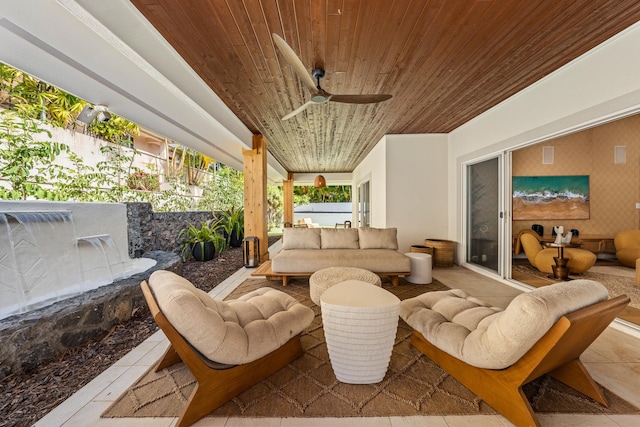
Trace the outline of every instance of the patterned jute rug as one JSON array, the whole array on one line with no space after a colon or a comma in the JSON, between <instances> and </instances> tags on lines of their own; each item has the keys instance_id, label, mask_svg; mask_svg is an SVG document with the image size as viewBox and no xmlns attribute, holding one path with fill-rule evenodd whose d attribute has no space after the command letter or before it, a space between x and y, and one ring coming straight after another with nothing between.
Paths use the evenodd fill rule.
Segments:
<instances>
[{"instance_id":1,"label":"patterned jute rug","mask_svg":"<svg viewBox=\"0 0 640 427\"><path fill-rule=\"evenodd\" d=\"M316 315L314 322L302 335L303 356L211 413L211 417L363 417L386 416L495 414L494 410L410 345L412 330L404 321L400 320L395 344L387 374L381 383L366 385L343 384L337 381L332 370L323 334L320 309L309 299L308 279L294 279L285 288L278 282L255 279L248 279L226 299L232 299L251 290L264 286L270 286L288 293L315 311ZM156 373L152 368L121 396L102 416L107 417L176 417L181 413L196 382L184 364L180 363ZM610 404L606 408L545 375L525 387L525 392L535 411L541 412L638 414L640 410L605 389L604 392ZM429 291L448 289L436 281L429 285L414 285L402 280L399 287L393 288L389 282L383 282L384 288L404 299Z\"/></svg>"}]
</instances>

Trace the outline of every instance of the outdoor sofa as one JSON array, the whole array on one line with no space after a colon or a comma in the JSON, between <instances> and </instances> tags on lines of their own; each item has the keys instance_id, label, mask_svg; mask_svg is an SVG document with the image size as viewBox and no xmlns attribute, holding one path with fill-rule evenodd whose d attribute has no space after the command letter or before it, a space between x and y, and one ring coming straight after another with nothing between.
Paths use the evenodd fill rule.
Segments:
<instances>
[{"instance_id":1,"label":"outdoor sofa","mask_svg":"<svg viewBox=\"0 0 640 427\"><path fill-rule=\"evenodd\" d=\"M410 258L398 251L397 234L397 228L284 228L282 250L263 268L255 272L256 275L264 275L271 279L280 277L286 286L289 277L302 276L310 276L316 271L330 267L355 267L369 270L381 276L390 277L394 286L398 284L398 278L411 275Z\"/></svg>"}]
</instances>

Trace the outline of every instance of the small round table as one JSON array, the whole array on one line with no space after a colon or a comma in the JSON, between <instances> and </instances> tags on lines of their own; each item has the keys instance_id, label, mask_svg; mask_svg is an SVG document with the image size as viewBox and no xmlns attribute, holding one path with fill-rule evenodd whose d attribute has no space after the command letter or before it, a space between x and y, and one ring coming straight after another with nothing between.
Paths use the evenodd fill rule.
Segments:
<instances>
[{"instance_id":1,"label":"small round table","mask_svg":"<svg viewBox=\"0 0 640 427\"><path fill-rule=\"evenodd\" d=\"M569 259L564 257L564 248L573 248L580 247L580 244L566 243L545 243L544 245L548 247L553 247L558 248L558 257L554 257L555 265L551 266L552 268L554 278L564 280L570 280L569 278L570 270L567 264L568 264Z\"/></svg>"},{"instance_id":2,"label":"small round table","mask_svg":"<svg viewBox=\"0 0 640 427\"><path fill-rule=\"evenodd\" d=\"M423 253L410 252L404 254L410 258L411 266L411 275L405 277L405 280L411 283L418 284L428 284L432 282L432 255Z\"/></svg>"},{"instance_id":3,"label":"small round table","mask_svg":"<svg viewBox=\"0 0 640 427\"><path fill-rule=\"evenodd\" d=\"M334 285L347 280L352 279L358 280L381 287L382 285L380 277L376 274L368 270L354 267L329 267L318 271L312 274L309 280L310 292L310 298L316 305L320 306L320 297L325 291Z\"/></svg>"},{"instance_id":4,"label":"small round table","mask_svg":"<svg viewBox=\"0 0 640 427\"><path fill-rule=\"evenodd\" d=\"M383 380L388 367L396 335L400 306L399 298L380 287L357 280L349 280L336 284L321 295L321 309L324 332L331 364L338 381L351 384L373 384Z\"/></svg>"}]
</instances>

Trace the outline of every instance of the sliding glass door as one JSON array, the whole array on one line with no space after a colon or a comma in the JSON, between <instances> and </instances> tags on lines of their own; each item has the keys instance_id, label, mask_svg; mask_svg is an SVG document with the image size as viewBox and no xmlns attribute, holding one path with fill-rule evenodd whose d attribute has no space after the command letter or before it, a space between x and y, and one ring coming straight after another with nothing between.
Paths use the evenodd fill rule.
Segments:
<instances>
[{"instance_id":1,"label":"sliding glass door","mask_svg":"<svg viewBox=\"0 0 640 427\"><path fill-rule=\"evenodd\" d=\"M504 212L502 208L503 203L502 155L466 165L466 225L465 229L466 263L490 270L501 276L503 272L503 265L501 253L504 229Z\"/></svg>"},{"instance_id":2,"label":"sliding glass door","mask_svg":"<svg viewBox=\"0 0 640 427\"><path fill-rule=\"evenodd\" d=\"M365 181L358 186L358 213L359 227L370 227L371 219L370 189L370 181Z\"/></svg>"}]
</instances>

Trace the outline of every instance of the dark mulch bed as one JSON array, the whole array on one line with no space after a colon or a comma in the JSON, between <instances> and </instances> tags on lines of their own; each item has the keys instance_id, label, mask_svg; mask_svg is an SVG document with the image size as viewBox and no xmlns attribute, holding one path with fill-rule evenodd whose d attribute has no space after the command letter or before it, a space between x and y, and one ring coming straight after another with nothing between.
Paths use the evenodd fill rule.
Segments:
<instances>
[{"instance_id":1,"label":"dark mulch bed","mask_svg":"<svg viewBox=\"0 0 640 427\"><path fill-rule=\"evenodd\" d=\"M55 360L27 374L11 375L0 381L0 426L29 426L41 418L146 339L158 329L146 307L136 311L131 320L116 326L104 337L67 352ZM242 267L243 263L242 248L231 248L210 262L200 262L188 261L183 266L183 275L197 287L208 292ZM274 243L278 238L269 238L269 244Z\"/></svg>"}]
</instances>

